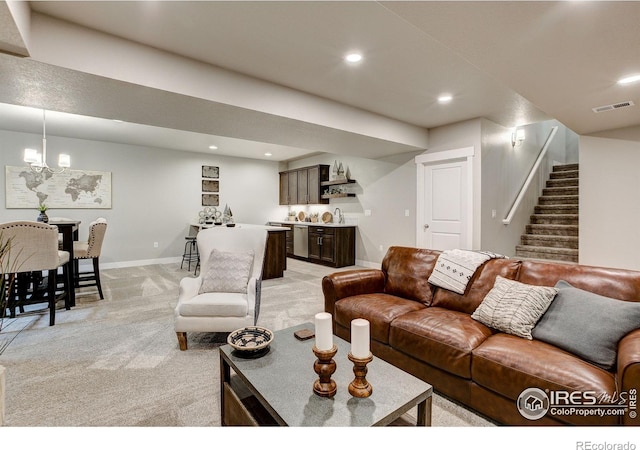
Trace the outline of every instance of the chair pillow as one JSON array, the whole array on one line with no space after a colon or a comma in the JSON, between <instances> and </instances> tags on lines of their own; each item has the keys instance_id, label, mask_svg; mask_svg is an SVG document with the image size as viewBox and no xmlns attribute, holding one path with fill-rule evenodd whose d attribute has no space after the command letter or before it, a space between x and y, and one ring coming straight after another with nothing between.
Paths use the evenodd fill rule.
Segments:
<instances>
[{"instance_id":1,"label":"chair pillow","mask_svg":"<svg viewBox=\"0 0 640 450\"><path fill-rule=\"evenodd\" d=\"M623 301L603 296L576 288L561 279L556 285L559 290L557 297L532 332L533 338L546 342L576 355L606 370L612 369L616 362L618 342L628 333L640 327L640 303Z\"/></svg>"},{"instance_id":2,"label":"chair pillow","mask_svg":"<svg viewBox=\"0 0 640 450\"><path fill-rule=\"evenodd\" d=\"M209 256L207 272L203 274L203 280L198 294L214 292L246 293L254 256L253 252L238 253L232 252L225 252L214 249Z\"/></svg>"},{"instance_id":3,"label":"chair pillow","mask_svg":"<svg viewBox=\"0 0 640 450\"><path fill-rule=\"evenodd\" d=\"M492 288L472 315L472 318L489 327L517 336L532 340L531 331L553 300L558 290L552 287L530 285L507 279L498 275Z\"/></svg>"}]
</instances>

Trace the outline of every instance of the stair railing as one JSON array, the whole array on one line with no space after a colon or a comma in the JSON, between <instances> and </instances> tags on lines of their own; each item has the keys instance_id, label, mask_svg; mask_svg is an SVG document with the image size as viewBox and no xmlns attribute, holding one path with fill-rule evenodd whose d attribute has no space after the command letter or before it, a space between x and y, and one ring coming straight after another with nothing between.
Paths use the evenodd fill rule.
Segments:
<instances>
[{"instance_id":1,"label":"stair railing","mask_svg":"<svg viewBox=\"0 0 640 450\"><path fill-rule=\"evenodd\" d=\"M534 163L527 177L513 203L506 217L502 221L504 225L509 225L511 222L525 195L541 164L554 137L558 130L558 126L553 126Z\"/></svg>"}]
</instances>

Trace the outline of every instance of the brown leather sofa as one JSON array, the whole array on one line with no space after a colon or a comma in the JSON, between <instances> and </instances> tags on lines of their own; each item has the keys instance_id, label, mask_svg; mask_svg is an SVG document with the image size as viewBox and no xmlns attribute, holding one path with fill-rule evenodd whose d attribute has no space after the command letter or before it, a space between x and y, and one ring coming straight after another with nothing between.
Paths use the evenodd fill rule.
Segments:
<instances>
[{"instance_id":1,"label":"brown leather sofa","mask_svg":"<svg viewBox=\"0 0 640 450\"><path fill-rule=\"evenodd\" d=\"M474 410L498 424L513 425L640 425L640 419L629 413L635 406L635 394L640 387L640 329L634 330L619 341L616 367L610 371L602 369L568 352L538 340L530 340L493 330L470 317L493 286L497 275L523 283L542 286L553 286L560 280L565 280L578 288L601 295L627 301L640 302L640 272L570 264L509 259L493 259L480 266L471 279L463 296L431 285L428 280L440 251L402 247L391 247L383 260L381 269L348 270L327 275L322 282L326 311L333 315L334 334L350 340L350 321L356 318L365 318L371 322L371 350L374 355L430 383L437 392ZM588 406L593 400L580 394L586 392L606 393L628 406L623 415L592 416L568 413L568 409L552 414L551 408L541 419L533 420L524 417L518 410L517 401L522 392L530 388L537 388L547 393L576 393L572 403Z\"/></svg>"}]
</instances>

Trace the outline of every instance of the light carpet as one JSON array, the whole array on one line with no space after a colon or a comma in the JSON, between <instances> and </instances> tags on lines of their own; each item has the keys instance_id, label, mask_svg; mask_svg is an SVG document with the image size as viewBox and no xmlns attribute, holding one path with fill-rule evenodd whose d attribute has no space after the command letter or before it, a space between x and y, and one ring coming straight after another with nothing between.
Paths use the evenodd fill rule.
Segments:
<instances>
[{"instance_id":1,"label":"light carpet","mask_svg":"<svg viewBox=\"0 0 640 450\"><path fill-rule=\"evenodd\" d=\"M48 315L43 311L5 320L0 335L0 364L6 367L6 426L15 427L109 427L199 427L220 425L219 398L219 365L218 346L225 342L226 335L213 333L189 333L189 351L179 351L173 324L173 310L177 301L178 285L181 278L194 275L180 269L179 263L106 270L101 271L105 299L100 301L94 288L83 288L78 292L77 305L69 311L57 310L55 327L48 327ZM263 281L260 325L276 330L313 320L315 314L323 310L321 277L337 270L290 259L284 278ZM432 419L434 426L489 426L493 425L469 410L434 394Z\"/></svg>"}]
</instances>

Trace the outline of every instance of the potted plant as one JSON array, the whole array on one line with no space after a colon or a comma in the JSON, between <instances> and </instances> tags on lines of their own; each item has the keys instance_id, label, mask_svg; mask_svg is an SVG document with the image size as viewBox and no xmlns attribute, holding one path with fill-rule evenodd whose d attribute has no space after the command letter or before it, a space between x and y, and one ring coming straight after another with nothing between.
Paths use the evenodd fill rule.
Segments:
<instances>
[{"instance_id":1,"label":"potted plant","mask_svg":"<svg viewBox=\"0 0 640 450\"><path fill-rule=\"evenodd\" d=\"M38 209L40 212L37 218L38 223L39 222L48 223L48 217L46 213L47 209L47 207L44 203L40 203Z\"/></svg>"},{"instance_id":2,"label":"potted plant","mask_svg":"<svg viewBox=\"0 0 640 450\"><path fill-rule=\"evenodd\" d=\"M314 223L318 222L318 218L319 214L317 213L311 213L310 216L310 221Z\"/></svg>"}]
</instances>

